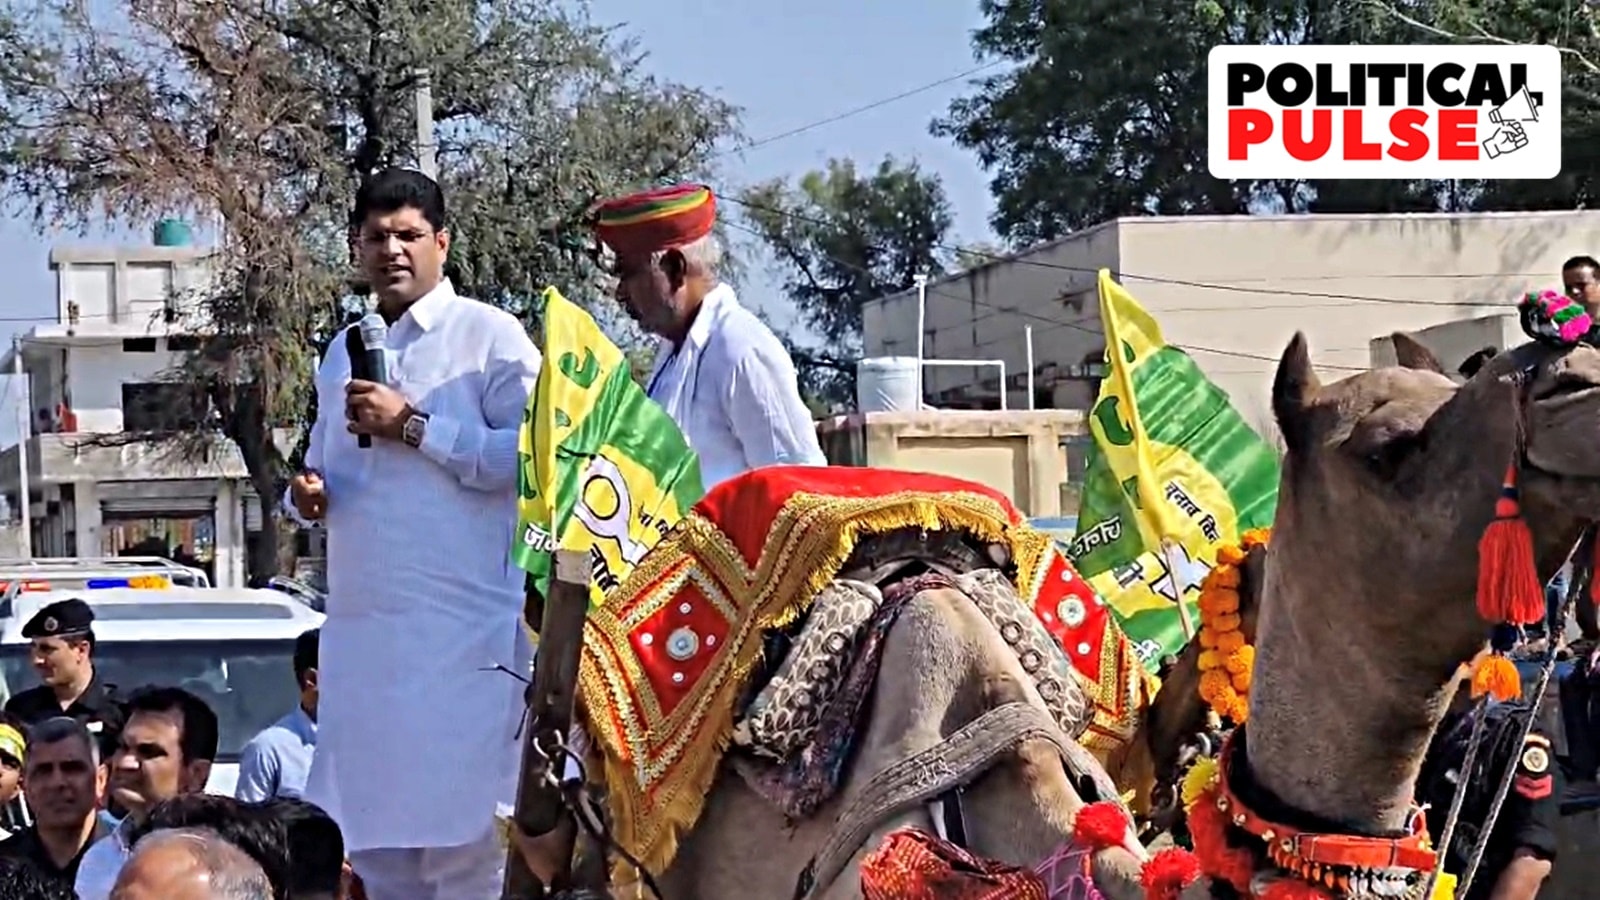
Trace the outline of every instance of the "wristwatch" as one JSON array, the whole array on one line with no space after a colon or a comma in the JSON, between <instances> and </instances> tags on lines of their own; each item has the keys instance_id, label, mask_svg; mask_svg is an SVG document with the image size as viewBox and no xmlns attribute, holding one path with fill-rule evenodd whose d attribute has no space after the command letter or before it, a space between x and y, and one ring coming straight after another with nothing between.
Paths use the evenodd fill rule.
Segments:
<instances>
[{"instance_id":1,"label":"wristwatch","mask_svg":"<svg viewBox=\"0 0 1600 900\"><path fill-rule=\"evenodd\" d=\"M402 430L402 439L405 444L414 448L420 447L425 435L428 416L424 413L415 412L404 422Z\"/></svg>"}]
</instances>

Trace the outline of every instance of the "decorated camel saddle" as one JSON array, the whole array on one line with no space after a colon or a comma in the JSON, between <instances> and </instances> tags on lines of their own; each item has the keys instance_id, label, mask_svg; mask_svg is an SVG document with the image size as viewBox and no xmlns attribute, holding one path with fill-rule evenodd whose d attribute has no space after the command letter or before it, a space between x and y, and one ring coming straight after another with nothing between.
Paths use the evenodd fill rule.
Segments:
<instances>
[{"instance_id":1,"label":"decorated camel saddle","mask_svg":"<svg viewBox=\"0 0 1600 900\"><path fill-rule=\"evenodd\" d=\"M1007 498L981 485L944 476L862 468L774 467L749 473L716 487L588 618L580 668L580 707L604 779L613 839L648 870L660 873L672 864L683 840L702 818L719 774L733 773L783 821L806 821L837 800L852 770L895 624L906 619L913 600L932 591L958 596L1000 636L1023 691L1048 720L1028 727L1065 738L1068 766L1121 809L1120 792L1101 764L1128 750L1155 687L1102 602L1062 555L1050 535L1031 528ZM803 872L796 895L827 885L867 836L837 834ZM935 825L941 840L962 829L959 813Z\"/></svg>"}]
</instances>

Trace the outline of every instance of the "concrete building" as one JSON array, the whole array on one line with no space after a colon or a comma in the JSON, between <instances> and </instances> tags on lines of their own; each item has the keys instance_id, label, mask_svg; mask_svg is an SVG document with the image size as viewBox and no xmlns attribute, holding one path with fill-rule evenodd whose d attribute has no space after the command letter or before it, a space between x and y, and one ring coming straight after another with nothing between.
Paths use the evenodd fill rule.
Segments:
<instances>
[{"instance_id":1,"label":"concrete building","mask_svg":"<svg viewBox=\"0 0 1600 900\"><path fill-rule=\"evenodd\" d=\"M204 325L184 303L185 292L204 283L205 251L189 245L103 248L56 248L49 259L57 281L56 322L34 327L0 358L0 370L11 374L19 366L27 378L30 422L25 443L33 553L50 556L112 556L127 551L196 558L219 586L245 584L247 532L260 529L261 513L236 447L219 436L214 450L201 459L180 459L169 446L120 442L116 435L159 427L186 404L187 394L164 377L193 345L195 329ZM13 510L21 508L19 446L0 452L0 488Z\"/></svg>"},{"instance_id":2,"label":"concrete building","mask_svg":"<svg viewBox=\"0 0 1600 900\"><path fill-rule=\"evenodd\" d=\"M1456 375L1460 366L1468 357L1482 349L1492 346L1500 350L1526 343L1529 339L1522 331L1518 315L1510 313L1454 321L1411 332L1411 336L1415 338L1434 354L1449 374ZM1398 364L1392 337L1386 334L1373 338L1370 343L1370 364L1374 367L1392 366Z\"/></svg>"},{"instance_id":3,"label":"concrete building","mask_svg":"<svg viewBox=\"0 0 1600 900\"><path fill-rule=\"evenodd\" d=\"M1490 315L1530 288L1557 285L1562 261L1576 254L1600 254L1600 211L1483 214L1145 217L1115 220L927 285L925 357L1004 360L1008 407L1027 408L1025 328L1032 327L1035 406L1082 409L1093 403L1104 346L1097 306L1096 271L1108 267L1160 324L1169 343L1185 348L1258 430L1271 433L1268 394L1280 353L1296 330L1304 331L1325 379L1368 368L1374 336ZM864 348L867 356L915 356L917 299L915 291L875 300L863 309ZM926 401L937 406L997 408L1000 388L997 369L937 367L925 372Z\"/></svg>"}]
</instances>

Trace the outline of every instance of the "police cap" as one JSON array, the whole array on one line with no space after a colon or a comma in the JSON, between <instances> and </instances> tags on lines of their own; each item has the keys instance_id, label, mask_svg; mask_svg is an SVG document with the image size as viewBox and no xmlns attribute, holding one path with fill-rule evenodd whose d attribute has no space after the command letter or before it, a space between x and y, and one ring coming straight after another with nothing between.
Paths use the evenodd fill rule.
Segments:
<instances>
[{"instance_id":1,"label":"police cap","mask_svg":"<svg viewBox=\"0 0 1600 900\"><path fill-rule=\"evenodd\" d=\"M86 635L90 632L94 617L91 607L81 599L71 598L46 605L25 624L21 632L23 637L31 639L45 637L76 637Z\"/></svg>"}]
</instances>

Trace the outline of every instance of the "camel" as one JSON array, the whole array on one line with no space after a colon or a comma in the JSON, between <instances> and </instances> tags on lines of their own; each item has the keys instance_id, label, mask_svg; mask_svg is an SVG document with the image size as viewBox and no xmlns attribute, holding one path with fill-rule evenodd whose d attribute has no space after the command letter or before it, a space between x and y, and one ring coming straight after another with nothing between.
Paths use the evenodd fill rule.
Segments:
<instances>
[{"instance_id":1,"label":"camel","mask_svg":"<svg viewBox=\"0 0 1600 900\"><path fill-rule=\"evenodd\" d=\"M840 816L860 799L873 776L935 746L985 713L1007 708L1028 711L1029 727L1052 735L992 746L996 759L961 790L961 809L967 828L966 848L977 855L1022 866L1037 864L1070 838L1075 814L1089 802L1116 798L1115 786L1093 757L1054 727L1039 695L1011 649L965 594L947 587L921 591L908 603L887 639L863 735L840 794L806 820L792 824L724 765L701 818L660 880L666 900L793 896L800 874L841 831ZM892 830L908 824L934 833L939 827L927 803L864 819L862 832L841 844L831 863L819 859L815 900L851 900L863 896L855 875L858 862ZM885 585L924 569L917 564L892 572L914 558L893 550L900 535L894 533L865 542L841 577L864 577ZM1141 859L1133 847L1108 849L1095 855L1096 883L1110 900L1137 900L1144 895L1139 882ZM997 565L980 553L942 553L932 567L958 572Z\"/></svg>"},{"instance_id":2,"label":"camel","mask_svg":"<svg viewBox=\"0 0 1600 900\"><path fill-rule=\"evenodd\" d=\"M1396 334L1399 367L1364 372L1325 386L1315 376L1304 337L1297 335L1283 355L1274 382L1273 409L1287 449L1273 540L1246 561L1240 591L1244 635L1257 645L1244 782L1298 819L1358 835L1398 834L1408 822L1422 757L1454 691L1454 673L1485 646L1487 627L1475 609L1477 541L1488 522L1508 463L1518 458L1518 429L1524 434L1519 470L1523 512L1532 532L1541 579L1555 572L1600 503L1600 351L1585 346L1563 349L1531 344L1500 355L1462 387L1452 383L1431 353L1406 335ZM1149 714L1146 732L1161 783L1170 786L1182 760L1183 741L1204 727L1205 713L1196 693L1198 648L1189 648L1171 670ZM1512 381L1517 372L1533 373L1524 388Z\"/></svg>"}]
</instances>

